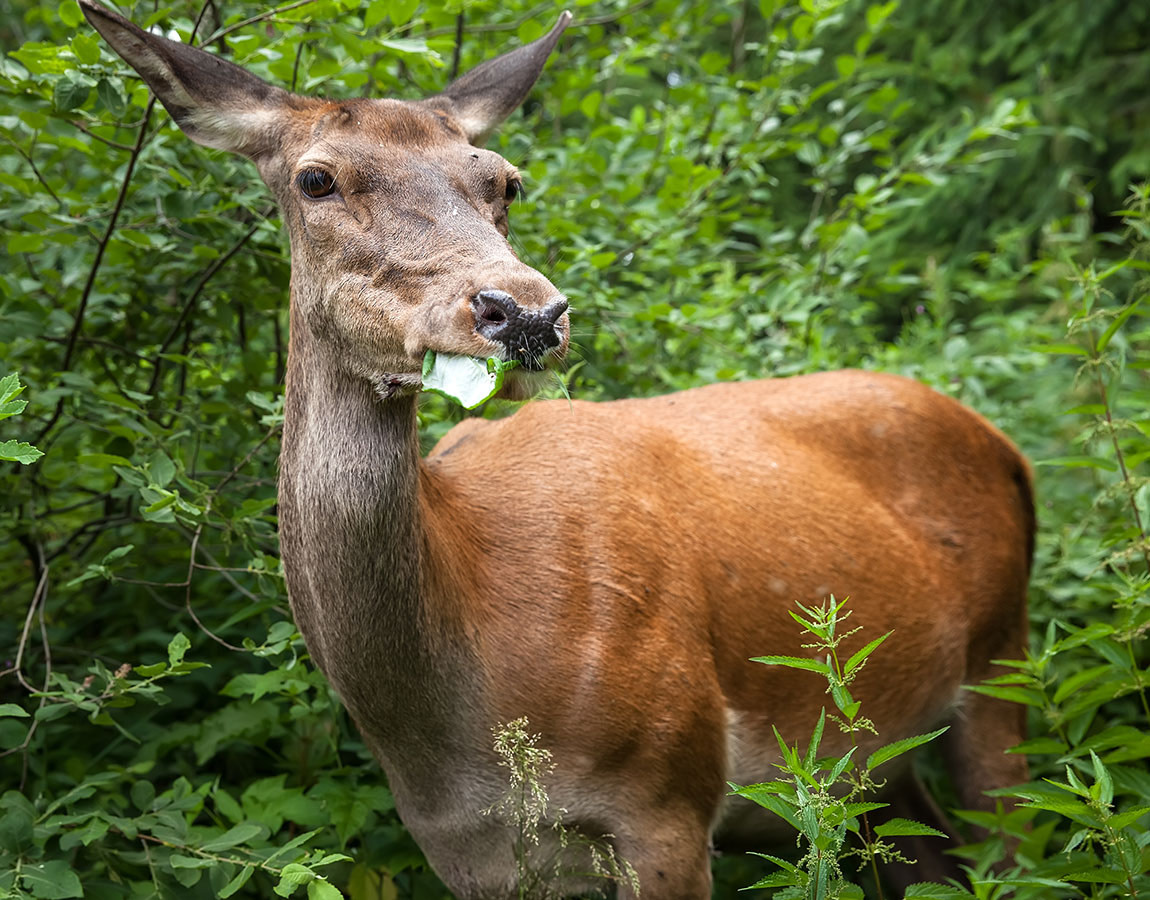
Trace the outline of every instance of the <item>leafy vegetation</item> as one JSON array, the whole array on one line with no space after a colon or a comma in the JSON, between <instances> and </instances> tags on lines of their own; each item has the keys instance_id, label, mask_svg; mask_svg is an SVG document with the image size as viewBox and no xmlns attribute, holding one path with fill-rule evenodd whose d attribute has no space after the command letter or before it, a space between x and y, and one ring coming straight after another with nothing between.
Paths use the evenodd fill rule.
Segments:
<instances>
[{"instance_id":1,"label":"leafy vegetation","mask_svg":"<svg viewBox=\"0 0 1150 900\"><path fill-rule=\"evenodd\" d=\"M532 99L490 144L523 169L529 193L512 215L516 247L572 297L575 355L565 388L583 399L641 395L711 382L861 365L909 374L980 409L1036 461L1041 529L1031 590L1032 648L1009 674L977 689L1029 707L1031 783L1006 793L1017 809L962 817L997 834L962 851L971 884L919 888L920 897L1110 897L1146 895L1150 810L1146 627L1150 568L1150 368L1147 272L1150 266L1149 4L1064 0L1043 4L954 2L597 0L584 4ZM266 897L439 898L445 895L396 817L382 775L307 656L288 614L275 533L275 473L286 340L287 248L271 203L249 163L200 148L181 136L134 75L86 27L75 1L9 0L1 18L0 221L7 258L0 277L0 471L0 897ZM556 10L513 1L315 0L280 5L175 0L125 9L137 21L198 40L280 85L327 95L425 96L460 71L550 26ZM716 897L778 870L758 857L725 858L716 865ZM464 414L432 397L423 409L428 442ZM922 772L945 804L950 788L929 764ZM820 772L817 751L784 764ZM849 892L857 864L848 857L840 888ZM897 633L875 652L898 653Z\"/></svg>"}]
</instances>

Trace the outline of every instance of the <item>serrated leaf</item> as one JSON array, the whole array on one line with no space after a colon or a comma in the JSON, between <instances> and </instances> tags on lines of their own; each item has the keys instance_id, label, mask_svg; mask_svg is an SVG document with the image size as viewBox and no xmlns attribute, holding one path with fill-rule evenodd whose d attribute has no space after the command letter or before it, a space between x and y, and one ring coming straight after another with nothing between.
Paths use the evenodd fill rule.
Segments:
<instances>
[{"instance_id":1,"label":"serrated leaf","mask_svg":"<svg viewBox=\"0 0 1150 900\"><path fill-rule=\"evenodd\" d=\"M1109 884L1123 884L1127 877L1123 871L1117 868L1109 867L1100 867L1096 869L1084 870L1063 875L1062 878L1067 881Z\"/></svg>"},{"instance_id":2,"label":"serrated leaf","mask_svg":"<svg viewBox=\"0 0 1150 900\"><path fill-rule=\"evenodd\" d=\"M299 886L314 881L317 876L309 869L302 865L295 863L291 863L284 867L280 874L280 880L274 889L277 896L290 897Z\"/></svg>"},{"instance_id":3,"label":"serrated leaf","mask_svg":"<svg viewBox=\"0 0 1150 900\"><path fill-rule=\"evenodd\" d=\"M900 817L896 817L874 827L875 833L882 837L913 836L926 836L949 837L946 833L916 821Z\"/></svg>"},{"instance_id":4,"label":"serrated leaf","mask_svg":"<svg viewBox=\"0 0 1150 900\"><path fill-rule=\"evenodd\" d=\"M963 898L972 898L976 896L965 889L936 883L920 883L908 886L904 894L904 900L963 900Z\"/></svg>"},{"instance_id":5,"label":"serrated leaf","mask_svg":"<svg viewBox=\"0 0 1150 900\"><path fill-rule=\"evenodd\" d=\"M1119 830L1127 826L1132 824L1142 817L1150 813L1150 806L1140 806L1114 815L1108 820L1108 824L1112 829Z\"/></svg>"},{"instance_id":6,"label":"serrated leaf","mask_svg":"<svg viewBox=\"0 0 1150 900\"><path fill-rule=\"evenodd\" d=\"M751 661L769 665L774 665L826 674L831 672L830 666L824 662L807 658L787 656L767 656L751 658Z\"/></svg>"},{"instance_id":7,"label":"serrated leaf","mask_svg":"<svg viewBox=\"0 0 1150 900\"><path fill-rule=\"evenodd\" d=\"M869 655L889 637L894 632L888 631L887 633L873 640L855 653L848 659L844 667L844 675L849 675L860 665L866 660Z\"/></svg>"},{"instance_id":8,"label":"serrated leaf","mask_svg":"<svg viewBox=\"0 0 1150 900\"><path fill-rule=\"evenodd\" d=\"M316 880L308 883L307 892L308 900L342 900L343 896L341 892L333 885L326 881L320 880Z\"/></svg>"},{"instance_id":9,"label":"serrated leaf","mask_svg":"<svg viewBox=\"0 0 1150 900\"><path fill-rule=\"evenodd\" d=\"M944 728L925 734L910 737L883 746L870 755L867 760L866 769L872 770L883 764L916 748L936 738L946 732L949 728Z\"/></svg>"},{"instance_id":10,"label":"serrated leaf","mask_svg":"<svg viewBox=\"0 0 1150 900\"><path fill-rule=\"evenodd\" d=\"M19 384L19 375L15 373L11 373L0 378L0 404L5 403L13 399L21 393L25 388Z\"/></svg>"},{"instance_id":11,"label":"serrated leaf","mask_svg":"<svg viewBox=\"0 0 1150 900\"><path fill-rule=\"evenodd\" d=\"M17 400L10 400L0 403L0 420L9 418L21 413L26 409L28 401L21 399Z\"/></svg>"},{"instance_id":12,"label":"serrated leaf","mask_svg":"<svg viewBox=\"0 0 1150 900\"><path fill-rule=\"evenodd\" d=\"M11 440L0 442L0 460L19 462L24 465L33 463L44 455L39 449L25 442Z\"/></svg>"}]
</instances>

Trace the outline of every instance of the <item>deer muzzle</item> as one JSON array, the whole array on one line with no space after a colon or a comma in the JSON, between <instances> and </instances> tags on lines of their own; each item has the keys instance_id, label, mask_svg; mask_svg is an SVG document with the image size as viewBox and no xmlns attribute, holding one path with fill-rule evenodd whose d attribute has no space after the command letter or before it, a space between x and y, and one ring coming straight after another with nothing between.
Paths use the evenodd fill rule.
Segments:
<instances>
[{"instance_id":1,"label":"deer muzzle","mask_svg":"<svg viewBox=\"0 0 1150 900\"><path fill-rule=\"evenodd\" d=\"M521 307L512 296L505 291L487 288L478 292L472 300L472 308L476 322L475 329L478 334L501 345L506 351L508 360L515 360L529 370L539 371L547 354L562 343L562 333L559 321L568 309L568 302L562 298L557 298L539 310Z\"/></svg>"}]
</instances>

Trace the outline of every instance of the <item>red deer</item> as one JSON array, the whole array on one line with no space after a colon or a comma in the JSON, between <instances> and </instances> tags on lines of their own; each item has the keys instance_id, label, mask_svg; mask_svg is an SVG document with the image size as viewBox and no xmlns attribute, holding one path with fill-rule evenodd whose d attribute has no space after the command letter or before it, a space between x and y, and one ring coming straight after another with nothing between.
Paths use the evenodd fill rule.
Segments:
<instances>
[{"instance_id":1,"label":"red deer","mask_svg":"<svg viewBox=\"0 0 1150 900\"><path fill-rule=\"evenodd\" d=\"M425 101L325 100L294 95L206 52L150 34L90 0L81 0L89 20L146 81L189 138L251 159L278 202L291 244L290 342L279 490L281 544L291 606L312 658L330 680L386 773L401 817L441 878L460 899L514 897L513 837L485 812L506 788L491 743L492 726L526 716L557 764L548 786L569 827L609 838L653 900L710 897L710 843L762 844L770 830L726 785L769 779L779 752L771 725L793 742L809 734L826 699L818 678L750 663L750 656L804 653L789 613L796 603L849 595L862 640L895 630L853 687L886 743L949 722L945 751L963 806L992 807L983 791L1025 780L1025 761L1003 752L1024 737L1022 709L960 688L999 672L991 660L1020 656L1027 630L1025 600L1034 524L1029 468L1012 444L978 414L910 379L856 371L710 386L661 397L602 403L533 401L501 421L466 420L420 459L416 412L425 351L517 361L503 393L522 400L569 349L566 299L547 278L517 258L507 241L509 209L521 176L483 140L524 100L571 18L568 13L541 39L481 65ZM919 790L907 778L888 790L904 804ZM827 732L825 752L844 752L844 737Z\"/></svg>"}]
</instances>

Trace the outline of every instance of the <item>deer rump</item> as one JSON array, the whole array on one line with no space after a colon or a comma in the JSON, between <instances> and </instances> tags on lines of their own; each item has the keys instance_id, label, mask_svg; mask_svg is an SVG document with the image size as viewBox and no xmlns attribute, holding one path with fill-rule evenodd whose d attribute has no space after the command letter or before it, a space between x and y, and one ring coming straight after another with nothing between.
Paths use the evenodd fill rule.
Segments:
<instances>
[{"instance_id":1,"label":"deer rump","mask_svg":"<svg viewBox=\"0 0 1150 900\"><path fill-rule=\"evenodd\" d=\"M753 655L807 655L789 612L795 603L849 596L859 633L843 652L893 629L893 639L869 660L853 689L886 744L949 720L944 749L962 806L992 808L985 791L1025 779L1025 759L1004 754L1024 737L1022 709L960 688L999 672L992 660L1020 655L1026 636L1025 592L1035 527L1028 467L1010 442L977 414L911 380L856 371L707 387L664 397L599 404L535 401L501 422L470 420L452 430L425 461L419 457L415 408L426 351L517 363L504 384L508 396L528 396L541 370L559 363L570 342L566 300L554 285L515 256L507 241L509 210L521 180L513 165L480 145L529 92L571 16L538 41L481 65L427 101L320 100L292 95L209 53L147 33L90 0L79 0L88 19L142 76L190 138L252 158L279 204L292 246L291 323L279 492L281 546L292 610L312 656L338 692L388 776L401 816L440 876L460 899L517 896L516 838L489 810L506 791L506 774L490 744L492 727L526 716L557 765L546 787L571 828L609 842L637 873L645 897L708 898L712 835L753 846L771 833L749 804L727 798L728 784L770 779L779 754L772 727L791 743L807 738L827 700L819 677L752 664ZM892 778L886 790L895 812L945 823L911 778ZM938 846L921 845L918 880L958 873ZM824 753L845 753L847 739L827 732ZM577 877L556 890L584 890Z\"/></svg>"}]
</instances>

